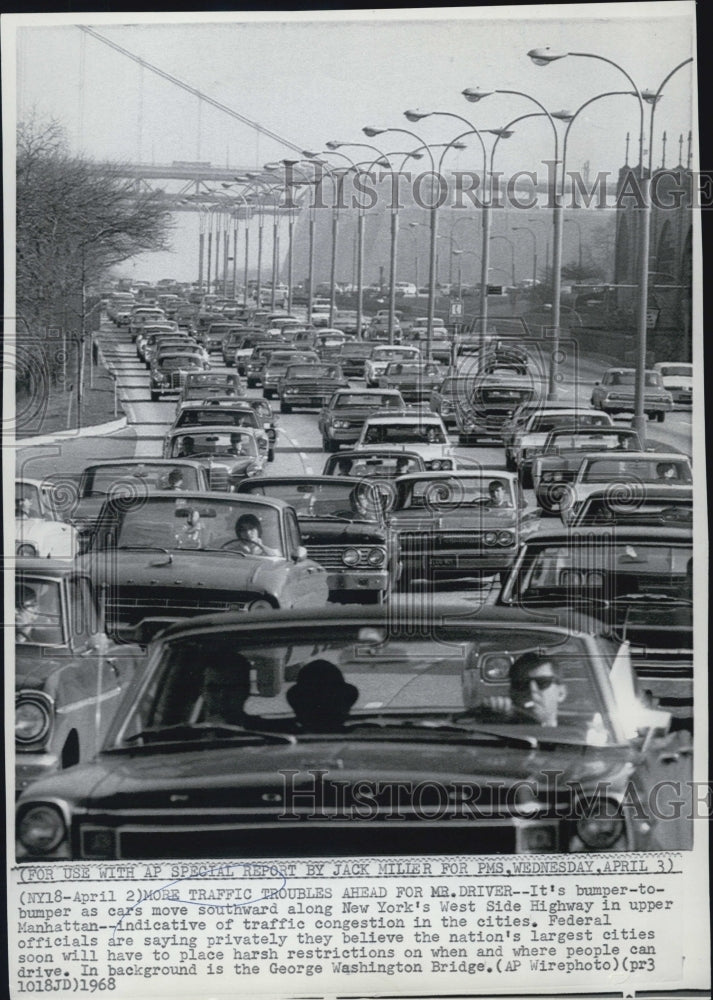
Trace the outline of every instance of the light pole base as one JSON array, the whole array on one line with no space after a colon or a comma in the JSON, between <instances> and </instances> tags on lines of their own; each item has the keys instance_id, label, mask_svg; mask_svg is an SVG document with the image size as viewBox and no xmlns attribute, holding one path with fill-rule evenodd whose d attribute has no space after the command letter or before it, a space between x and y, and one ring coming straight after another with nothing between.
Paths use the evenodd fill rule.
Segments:
<instances>
[{"instance_id":1,"label":"light pole base","mask_svg":"<svg viewBox=\"0 0 713 1000\"><path fill-rule=\"evenodd\" d=\"M647 433L648 421L646 415L635 415L632 420L632 427L638 434L643 448L646 448L647 442Z\"/></svg>"}]
</instances>

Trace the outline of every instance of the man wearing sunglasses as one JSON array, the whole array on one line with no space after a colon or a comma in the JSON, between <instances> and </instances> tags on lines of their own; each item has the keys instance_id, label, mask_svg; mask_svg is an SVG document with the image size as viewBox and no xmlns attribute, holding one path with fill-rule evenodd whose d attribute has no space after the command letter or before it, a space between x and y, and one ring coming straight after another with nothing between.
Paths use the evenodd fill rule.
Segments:
<instances>
[{"instance_id":1,"label":"man wearing sunglasses","mask_svg":"<svg viewBox=\"0 0 713 1000\"><path fill-rule=\"evenodd\" d=\"M510 695L492 696L482 704L486 710L515 722L522 721L532 721L542 726L553 727L558 726L558 708L567 696L567 689L559 677L557 658L531 651L523 654L514 661L510 671Z\"/></svg>"}]
</instances>

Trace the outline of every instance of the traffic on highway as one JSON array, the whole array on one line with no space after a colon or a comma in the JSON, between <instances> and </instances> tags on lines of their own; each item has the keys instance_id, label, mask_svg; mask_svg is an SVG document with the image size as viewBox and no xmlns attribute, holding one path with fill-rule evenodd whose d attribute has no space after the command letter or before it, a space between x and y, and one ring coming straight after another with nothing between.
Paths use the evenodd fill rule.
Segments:
<instances>
[{"instance_id":1,"label":"traffic on highway","mask_svg":"<svg viewBox=\"0 0 713 1000\"><path fill-rule=\"evenodd\" d=\"M442 853L535 853L680 849L692 846L691 820L662 820L660 782L690 778L693 721L691 365L652 363L645 373L646 434L633 421L635 370L603 354L570 348L558 352L520 317L490 317L486 325L422 324L417 295L401 288L398 324L376 315L355 326L345 304L343 328L324 326L322 306L267 309L256 289L233 296L167 280L118 284L105 290L96 345L135 437L134 455L115 459L99 453L72 476L17 477L15 567L17 853L20 860L267 856L303 854L423 853L436 827ZM319 771L318 805L284 816L283 771L312 786ZM689 388L666 386L672 375ZM527 800L514 790L527 782Z\"/></svg>"}]
</instances>

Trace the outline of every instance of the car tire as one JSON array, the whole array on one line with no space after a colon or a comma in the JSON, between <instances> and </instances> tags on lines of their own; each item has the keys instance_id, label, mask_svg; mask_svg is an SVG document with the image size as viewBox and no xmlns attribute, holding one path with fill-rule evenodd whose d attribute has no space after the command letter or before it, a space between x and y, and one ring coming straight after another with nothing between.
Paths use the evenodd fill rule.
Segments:
<instances>
[{"instance_id":1,"label":"car tire","mask_svg":"<svg viewBox=\"0 0 713 1000\"><path fill-rule=\"evenodd\" d=\"M154 402L159 401L161 397L160 393L153 390L151 390L151 401Z\"/></svg>"},{"instance_id":2,"label":"car tire","mask_svg":"<svg viewBox=\"0 0 713 1000\"><path fill-rule=\"evenodd\" d=\"M246 386L251 389L256 387L257 384L254 379L248 378L246 381Z\"/></svg>"},{"instance_id":3,"label":"car tire","mask_svg":"<svg viewBox=\"0 0 713 1000\"><path fill-rule=\"evenodd\" d=\"M280 403L280 412L284 414L288 414L292 412L292 407L288 404L287 404L282 401Z\"/></svg>"},{"instance_id":4,"label":"car tire","mask_svg":"<svg viewBox=\"0 0 713 1000\"><path fill-rule=\"evenodd\" d=\"M665 418L665 413L666 412L662 411L656 414L656 416L657 422L662 423L664 422Z\"/></svg>"},{"instance_id":5,"label":"car tire","mask_svg":"<svg viewBox=\"0 0 713 1000\"><path fill-rule=\"evenodd\" d=\"M274 462L275 454L275 452L273 448L268 449L267 458L268 463L270 463Z\"/></svg>"},{"instance_id":6,"label":"car tire","mask_svg":"<svg viewBox=\"0 0 713 1000\"><path fill-rule=\"evenodd\" d=\"M332 441L324 435L322 438L322 446L324 451L328 453L334 453L338 451L339 447L337 443Z\"/></svg>"},{"instance_id":7,"label":"car tire","mask_svg":"<svg viewBox=\"0 0 713 1000\"><path fill-rule=\"evenodd\" d=\"M523 489L528 489L533 488L533 482L532 475L531 471L523 469L519 469L519 477L521 485Z\"/></svg>"}]
</instances>

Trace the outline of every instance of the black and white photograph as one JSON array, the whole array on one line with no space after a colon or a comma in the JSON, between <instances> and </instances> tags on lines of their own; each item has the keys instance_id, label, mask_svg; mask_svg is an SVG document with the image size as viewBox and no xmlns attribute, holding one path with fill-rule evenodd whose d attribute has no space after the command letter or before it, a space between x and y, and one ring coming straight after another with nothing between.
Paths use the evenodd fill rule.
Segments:
<instances>
[{"instance_id":1,"label":"black and white photograph","mask_svg":"<svg viewBox=\"0 0 713 1000\"><path fill-rule=\"evenodd\" d=\"M698 158L695 5L657 2L418 10L2 15L5 253L3 457L6 704L8 815L15 814L8 857L11 996L50 990L123 996L432 996L707 988L707 566L700 215L709 205Z\"/></svg>"}]
</instances>

